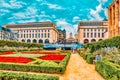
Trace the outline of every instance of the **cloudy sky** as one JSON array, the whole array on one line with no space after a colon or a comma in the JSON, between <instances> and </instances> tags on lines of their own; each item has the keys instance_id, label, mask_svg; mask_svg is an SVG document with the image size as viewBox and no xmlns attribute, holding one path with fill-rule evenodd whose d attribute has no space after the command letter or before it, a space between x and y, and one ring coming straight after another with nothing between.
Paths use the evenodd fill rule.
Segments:
<instances>
[{"instance_id":1,"label":"cloudy sky","mask_svg":"<svg viewBox=\"0 0 120 80\"><path fill-rule=\"evenodd\" d=\"M0 0L0 25L7 24L16 24L30 22L35 22L50 21L54 22L57 26L57 27L62 29L66 29L68 33L67 32L67 36L70 32L75 33L77 33L77 25L79 21L84 20L102 20L106 18L107 18L107 7L114 1L112 0Z\"/></svg>"}]
</instances>

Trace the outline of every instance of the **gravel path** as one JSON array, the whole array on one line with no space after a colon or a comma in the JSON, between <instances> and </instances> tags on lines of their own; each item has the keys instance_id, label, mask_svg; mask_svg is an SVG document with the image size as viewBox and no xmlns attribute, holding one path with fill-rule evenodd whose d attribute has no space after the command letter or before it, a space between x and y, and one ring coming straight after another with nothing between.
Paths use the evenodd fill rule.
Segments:
<instances>
[{"instance_id":1,"label":"gravel path","mask_svg":"<svg viewBox=\"0 0 120 80\"><path fill-rule=\"evenodd\" d=\"M95 72L95 65L93 65L86 63L86 62L83 58L78 55L80 54L72 54L70 59L66 70L64 74L62 75L60 75L60 80L105 80L101 77L102 76L98 74L96 70Z\"/></svg>"}]
</instances>

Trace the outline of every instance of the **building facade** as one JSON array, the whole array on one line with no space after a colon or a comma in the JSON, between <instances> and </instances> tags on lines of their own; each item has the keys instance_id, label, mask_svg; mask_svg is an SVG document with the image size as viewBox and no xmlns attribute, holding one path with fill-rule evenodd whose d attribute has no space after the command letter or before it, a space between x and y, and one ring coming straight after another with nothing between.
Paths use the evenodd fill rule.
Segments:
<instances>
[{"instance_id":1,"label":"building facade","mask_svg":"<svg viewBox=\"0 0 120 80\"><path fill-rule=\"evenodd\" d=\"M107 38L108 38L108 21L81 21L78 25L78 42L83 43L89 43L98 41L103 40Z\"/></svg>"},{"instance_id":2,"label":"building facade","mask_svg":"<svg viewBox=\"0 0 120 80\"><path fill-rule=\"evenodd\" d=\"M109 29L109 38L120 35L120 0L114 0L114 1L108 8L108 15Z\"/></svg>"},{"instance_id":3,"label":"building facade","mask_svg":"<svg viewBox=\"0 0 120 80\"><path fill-rule=\"evenodd\" d=\"M16 32L6 28L2 27L0 27L0 40L17 40L17 33Z\"/></svg>"},{"instance_id":4,"label":"building facade","mask_svg":"<svg viewBox=\"0 0 120 80\"><path fill-rule=\"evenodd\" d=\"M72 33L71 32L69 36L66 40L66 43L70 43L70 44L74 42L75 42L75 38L74 38Z\"/></svg>"},{"instance_id":5,"label":"building facade","mask_svg":"<svg viewBox=\"0 0 120 80\"><path fill-rule=\"evenodd\" d=\"M18 32L18 41L23 42L38 43L55 43L57 40L58 30L57 32L56 25L54 23L50 22L40 22L36 23L32 23L18 24L14 24L4 25L4 27L11 29Z\"/></svg>"},{"instance_id":6,"label":"building facade","mask_svg":"<svg viewBox=\"0 0 120 80\"><path fill-rule=\"evenodd\" d=\"M65 29L63 30L58 29L58 43L65 43L66 41L66 30Z\"/></svg>"}]
</instances>

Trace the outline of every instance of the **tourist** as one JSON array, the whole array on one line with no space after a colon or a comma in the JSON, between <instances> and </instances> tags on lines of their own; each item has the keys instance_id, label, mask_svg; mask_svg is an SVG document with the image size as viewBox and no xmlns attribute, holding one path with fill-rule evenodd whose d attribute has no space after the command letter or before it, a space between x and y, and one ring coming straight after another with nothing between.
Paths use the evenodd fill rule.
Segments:
<instances>
[{"instance_id":1,"label":"tourist","mask_svg":"<svg viewBox=\"0 0 120 80\"><path fill-rule=\"evenodd\" d=\"M102 60L102 57L100 53L98 53L95 58L95 60L93 60L93 65L94 63L95 65L98 60Z\"/></svg>"}]
</instances>

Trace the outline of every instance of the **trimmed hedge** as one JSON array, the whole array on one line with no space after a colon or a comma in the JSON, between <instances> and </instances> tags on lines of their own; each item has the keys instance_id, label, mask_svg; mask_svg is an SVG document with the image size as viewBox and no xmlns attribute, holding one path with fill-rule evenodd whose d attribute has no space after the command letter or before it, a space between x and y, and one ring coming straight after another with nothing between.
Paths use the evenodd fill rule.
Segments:
<instances>
[{"instance_id":1,"label":"trimmed hedge","mask_svg":"<svg viewBox=\"0 0 120 80\"><path fill-rule=\"evenodd\" d=\"M84 58L87 62L87 63L92 64L93 64L93 59L94 61L95 57L93 54L89 53L85 54L86 53L83 53L79 50L78 52L80 56Z\"/></svg>"},{"instance_id":2,"label":"trimmed hedge","mask_svg":"<svg viewBox=\"0 0 120 80\"><path fill-rule=\"evenodd\" d=\"M118 65L108 61L97 61L95 68L106 80L120 80L120 65Z\"/></svg>"},{"instance_id":3,"label":"trimmed hedge","mask_svg":"<svg viewBox=\"0 0 120 80\"><path fill-rule=\"evenodd\" d=\"M120 36L116 36L118 37L115 37L101 41L98 42L85 44L83 47L87 49L88 47L91 51L90 50L91 53L99 49L106 47L113 47L114 46L120 48Z\"/></svg>"},{"instance_id":4,"label":"trimmed hedge","mask_svg":"<svg viewBox=\"0 0 120 80\"><path fill-rule=\"evenodd\" d=\"M71 54L67 53L66 57L60 62L58 66L52 65L48 66L50 65L45 66L47 65L43 65L29 64L22 64L8 63L0 63L0 70L7 70L18 71L22 71L29 72L27 71L32 72L37 72L50 73L57 73L61 74L64 73L65 69L66 71L66 66L70 57Z\"/></svg>"},{"instance_id":5,"label":"trimmed hedge","mask_svg":"<svg viewBox=\"0 0 120 80\"><path fill-rule=\"evenodd\" d=\"M0 40L0 47L8 46L9 47L26 47L30 48L34 47L43 48L43 44L31 43L20 42L14 41L2 40Z\"/></svg>"},{"instance_id":6,"label":"trimmed hedge","mask_svg":"<svg viewBox=\"0 0 120 80\"><path fill-rule=\"evenodd\" d=\"M0 72L0 80L59 80L59 77L58 76L54 76L40 75L30 74L24 73L20 73L6 72Z\"/></svg>"}]
</instances>

